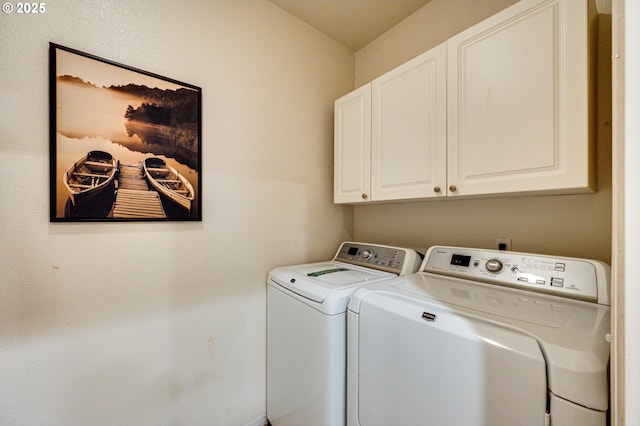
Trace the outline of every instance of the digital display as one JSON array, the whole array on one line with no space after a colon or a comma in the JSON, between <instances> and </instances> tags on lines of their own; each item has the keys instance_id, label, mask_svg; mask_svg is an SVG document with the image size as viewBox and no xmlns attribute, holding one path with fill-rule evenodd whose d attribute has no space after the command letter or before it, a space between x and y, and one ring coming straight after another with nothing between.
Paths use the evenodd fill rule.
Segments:
<instances>
[{"instance_id":1,"label":"digital display","mask_svg":"<svg viewBox=\"0 0 640 426\"><path fill-rule=\"evenodd\" d=\"M348 250L348 255L353 256L357 255L358 251L358 248L356 247L350 247Z\"/></svg>"},{"instance_id":2,"label":"digital display","mask_svg":"<svg viewBox=\"0 0 640 426\"><path fill-rule=\"evenodd\" d=\"M452 265L468 267L470 264L471 256L467 256L463 255L453 254L452 256L451 263Z\"/></svg>"}]
</instances>

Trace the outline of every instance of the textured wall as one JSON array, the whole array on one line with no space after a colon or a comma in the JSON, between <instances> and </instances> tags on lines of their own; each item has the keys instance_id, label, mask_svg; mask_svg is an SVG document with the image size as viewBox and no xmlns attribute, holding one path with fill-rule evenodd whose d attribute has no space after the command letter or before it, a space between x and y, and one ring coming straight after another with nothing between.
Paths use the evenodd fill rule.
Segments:
<instances>
[{"instance_id":1,"label":"textured wall","mask_svg":"<svg viewBox=\"0 0 640 426\"><path fill-rule=\"evenodd\" d=\"M354 57L350 51L299 22L265 0L217 1L125 0L81 1L47 1L44 15L0 14L0 243L0 425L241 425L262 424L265 408L265 277L274 266L326 259L352 231L352 209L332 205L332 176L333 100L353 87ZM50 41L203 87L203 222L195 223L52 224L48 222L49 173L48 72L48 45Z\"/></svg>"}]
</instances>

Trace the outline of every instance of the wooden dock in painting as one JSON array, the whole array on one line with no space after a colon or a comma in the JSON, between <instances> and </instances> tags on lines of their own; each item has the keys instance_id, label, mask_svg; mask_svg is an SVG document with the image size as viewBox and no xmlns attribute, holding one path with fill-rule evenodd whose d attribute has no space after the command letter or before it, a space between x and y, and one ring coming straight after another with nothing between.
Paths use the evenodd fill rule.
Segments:
<instances>
[{"instance_id":1,"label":"wooden dock in painting","mask_svg":"<svg viewBox=\"0 0 640 426\"><path fill-rule=\"evenodd\" d=\"M136 218L165 218L167 217L162 204L159 193L154 190L150 190L144 177L141 165L125 165L121 164L119 170L119 175L117 183L117 192L113 212L113 217L121 219Z\"/></svg>"}]
</instances>

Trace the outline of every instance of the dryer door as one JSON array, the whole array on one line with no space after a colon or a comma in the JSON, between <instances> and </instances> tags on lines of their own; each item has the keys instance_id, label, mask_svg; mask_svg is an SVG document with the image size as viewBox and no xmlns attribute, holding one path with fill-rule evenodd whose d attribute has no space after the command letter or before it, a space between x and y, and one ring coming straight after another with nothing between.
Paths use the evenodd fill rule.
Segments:
<instances>
[{"instance_id":1,"label":"dryer door","mask_svg":"<svg viewBox=\"0 0 640 426\"><path fill-rule=\"evenodd\" d=\"M391 294L371 293L365 297L360 309L358 347L358 419L361 426L416 425L521 425L543 425L546 408L547 390L545 360L535 339L520 333L456 314L454 308L422 300L401 298Z\"/></svg>"}]
</instances>

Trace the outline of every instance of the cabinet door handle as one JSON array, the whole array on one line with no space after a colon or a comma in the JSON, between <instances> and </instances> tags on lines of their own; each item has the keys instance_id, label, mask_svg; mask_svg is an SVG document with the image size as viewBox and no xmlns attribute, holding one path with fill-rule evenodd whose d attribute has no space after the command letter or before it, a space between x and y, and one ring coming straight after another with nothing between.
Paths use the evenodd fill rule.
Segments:
<instances>
[{"instance_id":1,"label":"cabinet door handle","mask_svg":"<svg viewBox=\"0 0 640 426\"><path fill-rule=\"evenodd\" d=\"M456 185L451 185L449 188L450 192L456 192L457 190L457 189Z\"/></svg>"},{"instance_id":2,"label":"cabinet door handle","mask_svg":"<svg viewBox=\"0 0 640 426\"><path fill-rule=\"evenodd\" d=\"M361 197L362 197L363 200L366 200L368 197L369 196L365 193L363 193Z\"/></svg>"},{"instance_id":3,"label":"cabinet door handle","mask_svg":"<svg viewBox=\"0 0 640 426\"><path fill-rule=\"evenodd\" d=\"M435 193L439 193L441 192L441 188L439 186L435 186L433 189Z\"/></svg>"}]
</instances>

